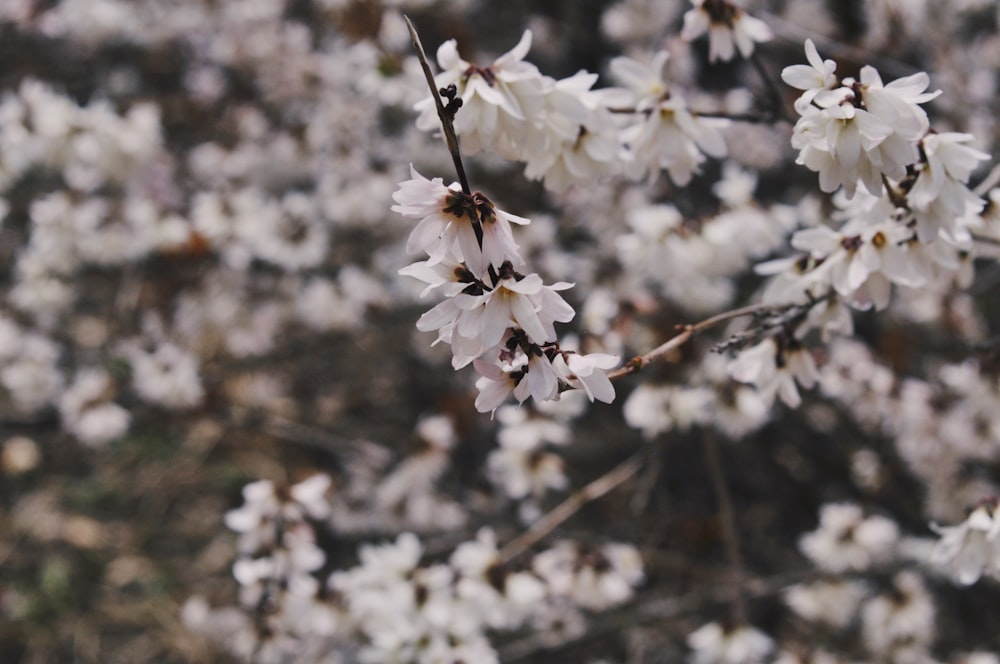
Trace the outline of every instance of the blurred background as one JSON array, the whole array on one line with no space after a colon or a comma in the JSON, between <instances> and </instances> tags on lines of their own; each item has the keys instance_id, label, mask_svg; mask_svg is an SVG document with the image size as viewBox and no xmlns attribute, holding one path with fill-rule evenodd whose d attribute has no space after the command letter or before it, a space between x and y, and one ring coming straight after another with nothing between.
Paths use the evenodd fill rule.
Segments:
<instances>
[{"instance_id":1,"label":"blurred background","mask_svg":"<svg viewBox=\"0 0 1000 664\"><path fill-rule=\"evenodd\" d=\"M443 142L415 129L412 106L427 94L401 16L411 16L429 52L453 37L466 60L487 63L531 28L535 42L527 59L556 79L587 68L607 87L610 58L670 50L670 79L701 109L743 108L765 97L766 85L747 63L709 64L704 39L689 46L677 40L687 1L654 0L495 3L465 0L0 0L0 662L228 662L225 648L182 623L182 607L197 593L216 607L236 604L235 537L222 523L246 483L265 478L285 486L325 471L341 497L339 524L322 540L328 571L356 565L358 545L421 529L428 556L442 556L487 524L507 541L523 529L524 517L552 508L566 491L543 495L527 511L485 471L503 422L475 412L472 372L451 370L449 353L413 324L430 305L398 270L412 261L403 248L412 222L388 211L411 162L427 177L453 177ZM649 432L625 423L621 406L640 383L686 386L725 331L618 385L619 401L562 419L571 440L558 451L570 485L577 488L640 449L651 459L634 484L586 507L560 531L578 541L627 540L641 551L647 578L634 603L594 617L582 633L549 643L521 633L497 638L502 661L683 661L689 632L725 616L729 575L720 520L701 446L713 428L674 423ZM858 412L847 397L813 394L798 412L777 408L722 446L758 626L796 653L827 647L842 662L868 658L857 631L822 630L786 609L780 588L816 575L796 547L827 501L850 501L891 516L903 531L927 538L929 520L952 522L1000 483L998 455L961 457L949 479L935 484L902 453L875 413ZM691 264L654 284L637 277L615 248L631 209L670 203L696 236L720 208L712 185L736 177L711 159L689 186L613 181L556 195L522 176L522 167L482 153L465 157L473 182L506 210L534 220L518 239L545 280L577 283L567 296L580 312L568 329L587 343L628 356L651 349L682 324L751 301L761 281L749 264L702 281ZM998 8L990 1L763 0L744 4L776 32L760 59L775 81L783 66L803 61L802 41L811 36L844 76L872 63L887 80L924 70L944 93L928 107L934 128L972 133L978 148L995 153L1000 134ZM997 266L980 261L971 291L903 295L886 314L857 313L855 355L820 350L832 373L877 365L893 386L882 396L898 405L904 376L930 381L935 366L973 361L994 389L1000 313ZM775 223L775 237L758 258L787 255L786 233L803 218L830 214L811 172L793 165L789 125L734 124L725 131L732 164L754 175L755 201ZM960 663L955 652L1000 649L995 582L960 590L938 579L935 657ZM447 417L456 440L423 508L372 504L378 480L429 448L418 424L433 416ZM943 388L926 398L931 419L963 399Z\"/></svg>"}]
</instances>

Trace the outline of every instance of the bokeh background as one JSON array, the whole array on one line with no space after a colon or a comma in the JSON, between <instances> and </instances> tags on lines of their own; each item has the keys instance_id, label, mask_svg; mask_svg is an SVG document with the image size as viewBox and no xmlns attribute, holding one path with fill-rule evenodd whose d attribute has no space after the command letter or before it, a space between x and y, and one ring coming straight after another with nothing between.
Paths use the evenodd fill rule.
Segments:
<instances>
[{"instance_id":1,"label":"bokeh background","mask_svg":"<svg viewBox=\"0 0 1000 664\"><path fill-rule=\"evenodd\" d=\"M484 473L499 423L475 412L471 372L452 372L447 353L413 327L427 305L396 271L411 261L402 250L410 222L390 212L391 194L412 162L427 176L451 177L443 143L414 129L412 105L426 94L400 15L411 15L429 51L451 37L468 60L486 61L511 47L527 27L535 36L529 60L556 79L586 68L603 76L612 56L669 48L677 82L697 101L717 107L763 94L761 82L746 64L709 65L706 44L681 45L676 37L687 2L642 0L553 2L449 0L0 0L0 662L227 662L225 651L181 623L182 606L196 593L216 605L235 604L235 538L222 524L246 483L263 478L286 484L326 471L359 520L370 506L356 478L384 474L426 446L414 429L423 416L446 415L459 436L434 491L467 511L463 525L426 534L426 550L440 556L488 524L506 541L522 530L517 505L499 495ZM572 485L578 487L642 448L649 450L649 466L628 486L586 507L559 532L578 541L628 540L643 554L647 580L631 604L593 617L583 634L549 642L525 632L497 639L502 661L683 661L686 635L707 621L725 618L731 577L703 446L708 429L675 430L649 440L623 422L620 403L640 382L681 384L723 333L619 384L619 404L589 410L572 423L572 443L559 449ZM796 546L825 502L850 500L891 515L903 531L927 538L929 514L952 519L1000 481L997 456L964 465L951 502L928 507L933 492L881 429L860 422L844 403L814 394L800 411L777 410L769 423L722 449L745 560L754 624L804 652L821 643L853 662L867 657L857 635L825 633L787 612L780 588L816 576ZM715 310L680 273L669 287L636 290L612 248L631 205L669 202L694 221L711 214L722 165L711 161L689 187L616 181L555 196L494 155L467 156L472 181L504 208L537 221L521 240L546 278L577 282L568 298L581 310L599 288L618 306L605 322L628 353L644 352L672 334L676 325L751 300L760 280L749 270L725 276L730 288ZM996 153L1000 48L996 2L764 0L745 4L777 33L761 57L771 74L802 60L802 41L813 36L843 74L873 63L887 79L925 70L944 94L929 107L935 126L973 133L979 148ZM980 264L972 291L903 299L899 312L857 315L857 339L896 375L926 377L934 363L976 361L988 377L997 369L991 340L1000 329L996 265ZM733 160L757 174L760 205L795 205L816 194L815 174L793 166L789 126L733 125L726 134ZM996 583L961 590L939 578L936 653L1000 649ZM359 543L382 540L410 526L372 512L370 523L327 535L328 570L355 565ZM586 339L595 314L572 327ZM874 479L858 468L875 457Z\"/></svg>"}]
</instances>

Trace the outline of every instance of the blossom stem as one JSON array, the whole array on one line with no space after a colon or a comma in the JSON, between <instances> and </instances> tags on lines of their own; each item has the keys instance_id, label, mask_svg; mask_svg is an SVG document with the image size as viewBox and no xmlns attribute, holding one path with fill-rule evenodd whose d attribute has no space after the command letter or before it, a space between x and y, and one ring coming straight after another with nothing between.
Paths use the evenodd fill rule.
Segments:
<instances>
[{"instance_id":1,"label":"blossom stem","mask_svg":"<svg viewBox=\"0 0 1000 664\"><path fill-rule=\"evenodd\" d=\"M452 157L460 184L464 193L468 195L472 193L462 160L457 133L451 116L445 107L435 82L429 62L417 32L409 17L404 15L404 19L427 82L431 91L449 151Z\"/></svg>"},{"instance_id":2,"label":"blossom stem","mask_svg":"<svg viewBox=\"0 0 1000 664\"><path fill-rule=\"evenodd\" d=\"M639 452L577 491L536 522L525 532L511 541L499 551L499 561L505 564L525 552L573 515L586 504L606 494L635 475L643 466L645 459L643 452Z\"/></svg>"}]
</instances>

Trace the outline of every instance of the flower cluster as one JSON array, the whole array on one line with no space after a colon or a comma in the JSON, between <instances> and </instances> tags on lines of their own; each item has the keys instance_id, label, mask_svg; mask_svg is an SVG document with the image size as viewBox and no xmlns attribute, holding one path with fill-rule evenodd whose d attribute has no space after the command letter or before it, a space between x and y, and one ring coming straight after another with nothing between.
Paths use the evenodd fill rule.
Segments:
<instances>
[{"instance_id":1,"label":"flower cluster","mask_svg":"<svg viewBox=\"0 0 1000 664\"><path fill-rule=\"evenodd\" d=\"M534 65L524 61L532 42L532 32L528 29L515 47L486 66L473 65L459 56L455 40L446 41L437 50L437 61L443 71L434 80L441 89L454 84L463 105L455 120L455 129L463 140L463 148L471 154L486 148L509 159L526 162L526 175L533 179L544 179L548 188L561 191L576 183L585 183L620 171L620 148L616 128L604 101L604 95L591 89L598 77L593 73L583 72L558 81L542 74ZM418 102L418 129L431 130L439 127L433 98Z\"/></svg>"},{"instance_id":2,"label":"flower cluster","mask_svg":"<svg viewBox=\"0 0 1000 664\"><path fill-rule=\"evenodd\" d=\"M794 128L793 146L800 151L797 162L820 174L820 189L831 193L842 186L848 198L852 198L860 181L872 195L879 196L883 189L883 176L899 181L905 177L907 167L918 160L917 144L929 130L927 114L919 105L938 97L940 91L925 93L930 81L926 73L919 73L884 85L877 69L867 65L861 69L859 81L849 77L839 81L834 74L837 63L821 60L813 41L807 40L806 53L809 64L788 67L782 73L783 81L804 91L794 104L801 117Z\"/></svg>"},{"instance_id":3,"label":"flower cluster","mask_svg":"<svg viewBox=\"0 0 1000 664\"><path fill-rule=\"evenodd\" d=\"M418 319L418 329L438 332L437 342L450 343L453 353L453 366L457 369L472 363L479 374L476 408L482 412L495 411L512 393L520 403L531 397L540 402L558 398L561 386L585 390L589 398L611 403L615 391L605 372L617 366L618 357L604 353L583 354L561 348L553 323L571 321L576 312L558 293L573 285L562 281L547 286L539 275L518 272L525 264L512 235L511 223L526 224L530 221L499 209L481 192L465 193L457 183L447 188L439 177L429 181L411 167L411 179L401 183L394 196L393 210L407 217L421 219L409 236L406 249L411 253L425 252L429 258L401 270L401 274L415 277L427 284L424 294L438 288L447 298Z\"/></svg>"},{"instance_id":4,"label":"flower cluster","mask_svg":"<svg viewBox=\"0 0 1000 664\"><path fill-rule=\"evenodd\" d=\"M380 662L499 661L486 635L493 631L509 631L528 626L543 630L547 624L584 622L580 609L603 610L628 600L644 577L638 553L628 545L608 544L590 551L564 541L538 554L524 568L501 561L493 532L481 529L474 540L459 544L446 563L423 564L424 548L416 534L402 533L393 543L361 546L358 566L332 572L323 583L318 576L326 557L316 545L312 524L330 516L329 477L319 474L280 493L266 480L244 487L245 505L226 514L226 524L238 533L241 556L232 569L241 587L240 603L255 616L256 624L244 613L211 608L203 598L194 597L184 606L184 619L190 628L221 641L233 654L266 662L285 661L312 652L342 653L351 651L357 639L363 644L360 654L363 661Z\"/></svg>"},{"instance_id":5,"label":"flower cluster","mask_svg":"<svg viewBox=\"0 0 1000 664\"><path fill-rule=\"evenodd\" d=\"M576 184L589 184L602 177L622 173L631 177L653 179L664 169L677 185L686 185L705 160L705 155L720 158L728 153L720 129L728 124L726 120L703 117L690 110L680 91L669 86L663 76L669 53L661 49L649 65L621 55L610 63L611 74L625 87L593 90L598 75L583 71L562 80L552 79L524 60L532 43L532 31L526 31L517 45L487 66L475 65L459 57L454 39L440 45L436 57L442 71L434 80L442 90L455 85L455 101L462 101L454 126L468 154L488 149L508 159L526 162L525 174L531 179L544 179L547 188L561 192ZM684 39L695 39L707 30L710 34L712 58L731 59L735 48L748 57L755 43L771 38L767 26L726 1L699 2L685 17ZM417 103L419 129L432 130L438 127L434 102L429 98Z\"/></svg>"},{"instance_id":6,"label":"flower cluster","mask_svg":"<svg viewBox=\"0 0 1000 664\"><path fill-rule=\"evenodd\" d=\"M690 111L684 98L676 91L670 89L664 79L664 67L670 53L661 50L648 65L623 56L614 59L611 64L611 72L625 87L622 92L623 102L634 105L635 120L622 130L622 139L631 147L625 171L631 176L654 179L661 169L667 170L673 182L680 186L687 185L705 159L705 154L718 158L726 156L727 148L720 129L729 123L725 120L699 117Z\"/></svg>"}]
</instances>

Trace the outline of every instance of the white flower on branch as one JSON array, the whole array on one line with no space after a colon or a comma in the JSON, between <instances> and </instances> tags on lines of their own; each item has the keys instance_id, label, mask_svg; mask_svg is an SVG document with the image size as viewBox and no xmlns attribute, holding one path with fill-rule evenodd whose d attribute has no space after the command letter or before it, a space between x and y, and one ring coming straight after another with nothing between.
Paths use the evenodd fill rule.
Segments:
<instances>
[{"instance_id":1,"label":"white flower on branch","mask_svg":"<svg viewBox=\"0 0 1000 664\"><path fill-rule=\"evenodd\" d=\"M492 149L508 159L518 160L532 124L536 122L543 107L543 92L549 84L534 65L523 61L532 43L532 32L526 29L517 45L488 66L473 65L459 56L455 39L447 41L440 46L437 52L438 63L443 71L434 80L439 89L456 84L458 98L462 98L462 107L455 117L455 130L463 140L463 147L469 154L484 149ZM434 99L427 98L415 105L420 114L417 120L417 127L425 131L437 128L439 124Z\"/></svg>"},{"instance_id":2,"label":"white flower on branch","mask_svg":"<svg viewBox=\"0 0 1000 664\"><path fill-rule=\"evenodd\" d=\"M976 214L982 210L985 201L968 189L967 184L971 174L981 161L988 159L990 155L966 145L974 139L972 135L953 132L938 133L930 132L920 140L921 163L916 168L917 177L912 187L907 193L907 202L914 208L920 242L927 243L934 241L942 229L949 237L956 238L963 234L957 222L961 218Z\"/></svg>"},{"instance_id":3,"label":"white flower on branch","mask_svg":"<svg viewBox=\"0 0 1000 664\"><path fill-rule=\"evenodd\" d=\"M934 550L933 559L949 568L958 582L964 585L970 585L976 582L985 574L1000 579L1000 515L998 508L998 501L994 499L976 507L962 523L955 526L939 526L932 523L932 527L941 537Z\"/></svg>"},{"instance_id":4,"label":"white flower on branch","mask_svg":"<svg viewBox=\"0 0 1000 664\"><path fill-rule=\"evenodd\" d=\"M105 444L124 435L128 429L132 417L126 409L110 400L114 393L114 388L110 376L105 370L98 368L88 368L79 371L70 387L62 395L59 401L59 409L64 428L72 433L87 445L97 447Z\"/></svg>"},{"instance_id":5,"label":"white flower on branch","mask_svg":"<svg viewBox=\"0 0 1000 664\"><path fill-rule=\"evenodd\" d=\"M621 359L619 356L606 353L591 353L584 355L568 351L556 356L553 361L553 366L558 376L572 387L584 390L592 403L595 399L604 403L611 403L615 397L614 387L607 375L608 371L617 367Z\"/></svg>"},{"instance_id":6,"label":"white flower on branch","mask_svg":"<svg viewBox=\"0 0 1000 664\"><path fill-rule=\"evenodd\" d=\"M801 151L796 162L819 173L820 187L824 192L832 192L843 186L848 197L852 197L860 179L871 193L878 195L882 189L881 172L871 155L892 136L892 127L867 111L853 105L853 94L847 89L839 88L839 101L826 108L807 107L793 129L792 146ZM892 176L899 178L905 174L905 166L916 160L916 150L910 143L895 141L889 145L896 148L895 159L888 162L892 165Z\"/></svg>"},{"instance_id":7,"label":"white flower on branch","mask_svg":"<svg viewBox=\"0 0 1000 664\"><path fill-rule=\"evenodd\" d=\"M915 287L923 284L926 280L925 269L907 249L907 242L913 233L906 228L887 220L876 224L861 221L847 224L838 232L823 226L802 230L793 235L792 245L799 250L810 252L812 257L823 262L816 269L819 274L827 274L831 286L857 308L866 308L873 305L879 310L888 305L892 284ZM879 209L874 209L874 216L878 216Z\"/></svg>"},{"instance_id":8,"label":"white flower on branch","mask_svg":"<svg viewBox=\"0 0 1000 664\"><path fill-rule=\"evenodd\" d=\"M525 176L532 179L544 178L546 188L555 191L564 191L573 185L593 182L604 176L615 174L621 170L622 153L618 129L603 102L604 94L589 90L597 79L597 74L581 71L571 77L555 82L545 95L546 107L542 126L529 142L530 150L526 156Z\"/></svg>"},{"instance_id":9,"label":"white flower on branch","mask_svg":"<svg viewBox=\"0 0 1000 664\"><path fill-rule=\"evenodd\" d=\"M859 180L872 195L881 195L883 175L898 180L906 176L906 167L918 161L917 143L930 127L926 114L920 105L938 96L940 91L925 93L930 78L922 72L884 84L877 70L869 65L861 69L860 80L846 78L837 85L832 79L835 62L821 61L812 42L806 41L806 52L810 66L798 65L786 68L781 75L788 84L805 91L795 105L801 117L793 130L792 146L801 151L796 161L819 173L821 190L831 193L842 186L848 198L853 197Z\"/></svg>"},{"instance_id":10,"label":"white flower on branch","mask_svg":"<svg viewBox=\"0 0 1000 664\"><path fill-rule=\"evenodd\" d=\"M932 661L927 649L935 637L937 623L935 605L920 576L912 571L904 571L894 576L891 591L867 601L861 611L862 634L865 645L878 661L899 662L923 662Z\"/></svg>"},{"instance_id":11,"label":"white flower on branch","mask_svg":"<svg viewBox=\"0 0 1000 664\"><path fill-rule=\"evenodd\" d=\"M465 263L477 278L483 278L489 266L499 268L506 260L518 267L524 264L514 241L510 223L527 224L529 220L497 209L482 193L464 194L455 183L446 188L441 178L429 180L418 173L411 165L411 179L401 183L392 196L397 203L391 209L404 216L421 220L411 232L407 242L407 252L411 254L426 252L431 265L443 261L450 253ZM481 234L481 241L477 234L477 228Z\"/></svg>"},{"instance_id":12,"label":"white flower on branch","mask_svg":"<svg viewBox=\"0 0 1000 664\"><path fill-rule=\"evenodd\" d=\"M782 80L787 84L805 92L796 100L795 107L800 114L804 114L806 108L816 99L817 105L825 108L829 103L828 99L817 96L829 92L837 85L837 79L835 75L836 63L832 60L823 60L819 55L814 43L810 38L805 41L805 51L809 65L792 65L785 68L781 74Z\"/></svg>"},{"instance_id":13,"label":"white flower on branch","mask_svg":"<svg viewBox=\"0 0 1000 664\"><path fill-rule=\"evenodd\" d=\"M773 404L775 396L779 396L788 407L795 408L802 402L796 386L796 382L807 388L813 387L818 381L820 377L811 354L797 340L781 335L768 337L756 345L740 353L731 363L729 369L730 375L737 381L754 385L762 399L769 405Z\"/></svg>"},{"instance_id":14,"label":"white flower on branch","mask_svg":"<svg viewBox=\"0 0 1000 664\"><path fill-rule=\"evenodd\" d=\"M641 556L634 546L612 542L590 550L572 542L562 541L534 557L532 564L533 571L546 582L554 595L569 597L575 603L592 610L601 610L623 603L633 596L635 587L644 580Z\"/></svg>"},{"instance_id":15,"label":"white flower on branch","mask_svg":"<svg viewBox=\"0 0 1000 664\"><path fill-rule=\"evenodd\" d=\"M741 8L725 0L690 0L694 7L685 13L681 38L687 41L693 41L707 32L709 37L709 59L713 62L717 60L728 61L733 58L737 49L744 58L748 58L753 54L754 43L766 42L773 38L773 34L766 23L749 15Z\"/></svg>"},{"instance_id":16,"label":"white flower on branch","mask_svg":"<svg viewBox=\"0 0 1000 664\"><path fill-rule=\"evenodd\" d=\"M654 179L660 169L666 169L674 183L680 186L686 185L705 159L703 152L717 158L725 157L727 151L725 142L719 129L728 124L727 120L698 117L690 112L685 101L678 93L670 90L662 78L663 68L668 57L667 51L659 51L650 66L620 55L610 63L611 73L628 88L637 119L623 130L622 138L630 147L631 160L626 164L626 172L630 177Z\"/></svg>"},{"instance_id":17,"label":"white flower on branch","mask_svg":"<svg viewBox=\"0 0 1000 664\"><path fill-rule=\"evenodd\" d=\"M821 623L842 629L847 627L855 619L861 602L870 591L864 582L837 579L832 581L821 581L805 584L795 584L784 591L784 602L799 616L807 620Z\"/></svg>"}]
</instances>

